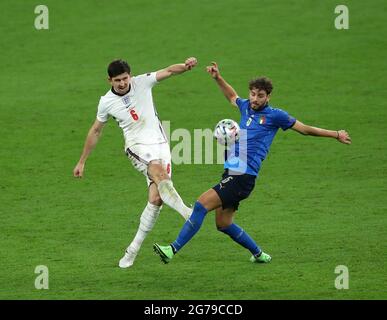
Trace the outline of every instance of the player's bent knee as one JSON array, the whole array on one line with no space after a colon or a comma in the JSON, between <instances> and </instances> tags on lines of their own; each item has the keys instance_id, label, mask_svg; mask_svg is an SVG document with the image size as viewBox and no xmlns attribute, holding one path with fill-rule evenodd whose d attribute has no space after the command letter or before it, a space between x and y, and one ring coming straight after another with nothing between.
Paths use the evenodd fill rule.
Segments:
<instances>
[{"instance_id":1,"label":"player's bent knee","mask_svg":"<svg viewBox=\"0 0 387 320\"><path fill-rule=\"evenodd\" d=\"M220 207L221 205L222 204L220 199L216 192L212 189L209 190L201 195L197 201L204 207L209 211L211 211Z\"/></svg>"},{"instance_id":2,"label":"player's bent knee","mask_svg":"<svg viewBox=\"0 0 387 320\"><path fill-rule=\"evenodd\" d=\"M153 205L157 206L161 206L163 203L163 202L158 192L150 192L150 194L148 196L148 202Z\"/></svg>"},{"instance_id":3,"label":"player's bent knee","mask_svg":"<svg viewBox=\"0 0 387 320\"><path fill-rule=\"evenodd\" d=\"M164 203L163 202L160 196L154 196L156 197L149 198L149 203L151 203L151 204L156 206L160 206Z\"/></svg>"},{"instance_id":4,"label":"player's bent knee","mask_svg":"<svg viewBox=\"0 0 387 320\"><path fill-rule=\"evenodd\" d=\"M168 180L169 178L168 174L165 172L161 172L163 173L159 173L157 176L157 177L159 181Z\"/></svg>"},{"instance_id":5,"label":"player's bent knee","mask_svg":"<svg viewBox=\"0 0 387 320\"><path fill-rule=\"evenodd\" d=\"M228 228L231 224L232 223L216 223L216 227L218 231L223 232L224 229Z\"/></svg>"},{"instance_id":6,"label":"player's bent knee","mask_svg":"<svg viewBox=\"0 0 387 320\"><path fill-rule=\"evenodd\" d=\"M154 182L158 184L160 182L164 180L169 179L169 177L166 171L161 165L157 164L153 164L148 167L148 175Z\"/></svg>"},{"instance_id":7,"label":"player's bent knee","mask_svg":"<svg viewBox=\"0 0 387 320\"><path fill-rule=\"evenodd\" d=\"M215 222L216 226L219 231L222 231L222 229L225 229L229 227L233 222L233 216L231 215L218 212L216 213Z\"/></svg>"},{"instance_id":8,"label":"player's bent knee","mask_svg":"<svg viewBox=\"0 0 387 320\"><path fill-rule=\"evenodd\" d=\"M162 167L161 164L155 163L150 163L148 166L148 174L156 174L160 171L162 171Z\"/></svg>"}]
</instances>

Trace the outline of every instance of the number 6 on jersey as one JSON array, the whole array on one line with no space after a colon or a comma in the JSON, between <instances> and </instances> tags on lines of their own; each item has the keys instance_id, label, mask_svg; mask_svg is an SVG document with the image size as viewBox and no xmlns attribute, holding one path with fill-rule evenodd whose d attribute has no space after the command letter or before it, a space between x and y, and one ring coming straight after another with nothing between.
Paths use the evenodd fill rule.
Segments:
<instances>
[{"instance_id":1,"label":"number 6 on jersey","mask_svg":"<svg viewBox=\"0 0 387 320\"><path fill-rule=\"evenodd\" d=\"M138 115L137 115L135 110L133 108L132 110L131 108L130 113L134 121L137 121L139 119Z\"/></svg>"}]
</instances>

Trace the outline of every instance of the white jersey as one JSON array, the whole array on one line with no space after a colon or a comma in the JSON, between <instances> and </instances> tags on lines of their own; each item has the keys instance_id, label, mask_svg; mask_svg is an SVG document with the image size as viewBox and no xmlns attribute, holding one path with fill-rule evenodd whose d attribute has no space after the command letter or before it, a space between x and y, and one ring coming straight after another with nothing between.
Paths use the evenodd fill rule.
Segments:
<instances>
[{"instance_id":1,"label":"white jersey","mask_svg":"<svg viewBox=\"0 0 387 320\"><path fill-rule=\"evenodd\" d=\"M101 122L106 122L110 115L116 120L123 131L125 142L125 150L135 144L147 144L168 143L167 139L157 114L153 101L151 88L157 83L155 72L132 77L131 81L129 93L121 96L115 93L111 89L105 95L101 97L98 107L97 116L97 120Z\"/></svg>"}]
</instances>

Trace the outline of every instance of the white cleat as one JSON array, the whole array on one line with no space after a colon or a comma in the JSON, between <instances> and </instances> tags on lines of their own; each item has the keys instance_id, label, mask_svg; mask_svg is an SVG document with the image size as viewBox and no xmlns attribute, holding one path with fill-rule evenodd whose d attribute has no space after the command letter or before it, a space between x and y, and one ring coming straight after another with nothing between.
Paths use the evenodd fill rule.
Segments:
<instances>
[{"instance_id":1,"label":"white cleat","mask_svg":"<svg viewBox=\"0 0 387 320\"><path fill-rule=\"evenodd\" d=\"M119 267L122 268L128 268L132 266L136 257L137 253L135 253L130 250L130 252L129 253L127 249L125 252L125 255L120 259L119 263Z\"/></svg>"}]
</instances>

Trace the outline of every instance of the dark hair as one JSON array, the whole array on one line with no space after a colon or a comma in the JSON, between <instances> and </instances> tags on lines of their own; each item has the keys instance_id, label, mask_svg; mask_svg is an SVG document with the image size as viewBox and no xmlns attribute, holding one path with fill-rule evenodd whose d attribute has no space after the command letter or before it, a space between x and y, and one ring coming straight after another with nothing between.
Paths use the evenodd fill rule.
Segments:
<instances>
[{"instance_id":1,"label":"dark hair","mask_svg":"<svg viewBox=\"0 0 387 320\"><path fill-rule=\"evenodd\" d=\"M268 95L272 92L273 88L272 80L266 77L260 77L254 79L249 82L249 89L251 90L256 89L260 90L264 90L267 94Z\"/></svg>"},{"instance_id":2,"label":"dark hair","mask_svg":"<svg viewBox=\"0 0 387 320\"><path fill-rule=\"evenodd\" d=\"M121 59L119 59L112 61L109 65L107 71L110 78L114 77L126 72L129 74L130 74L130 67L127 62Z\"/></svg>"}]
</instances>

